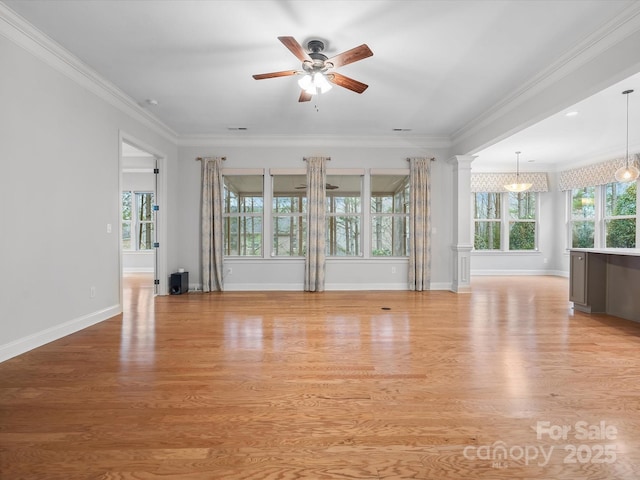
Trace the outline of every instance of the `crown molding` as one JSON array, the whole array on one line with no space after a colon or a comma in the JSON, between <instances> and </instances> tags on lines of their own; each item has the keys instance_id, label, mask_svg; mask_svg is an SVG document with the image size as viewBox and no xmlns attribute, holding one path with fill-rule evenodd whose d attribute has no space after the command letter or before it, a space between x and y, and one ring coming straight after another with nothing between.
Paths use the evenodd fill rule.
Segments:
<instances>
[{"instance_id":1,"label":"crown molding","mask_svg":"<svg viewBox=\"0 0 640 480\"><path fill-rule=\"evenodd\" d=\"M249 135L245 133L237 135L180 135L177 140L178 146L193 147L305 147L316 146L346 147L401 148L422 148L445 149L451 147L451 140L447 137L406 135L392 136L351 136L329 135Z\"/></svg>"},{"instance_id":2,"label":"crown molding","mask_svg":"<svg viewBox=\"0 0 640 480\"><path fill-rule=\"evenodd\" d=\"M640 30L640 2L635 2L613 19L587 37L573 48L522 86L508 95L500 102L458 129L451 134L451 140L454 145L459 143L491 124L509 112L514 110L523 103L531 99L553 84L592 60L596 59L601 54Z\"/></svg>"},{"instance_id":3,"label":"crown molding","mask_svg":"<svg viewBox=\"0 0 640 480\"><path fill-rule=\"evenodd\" d=\"M168 140L175 143L178 135L175 131L139 105L135 101L116 86L105 79L75 56L42 32L37 29L23 18L0 1L0 34L38 58L82 87L91 92L101 99L148 127Z\"/></svg>"}]
</instances>

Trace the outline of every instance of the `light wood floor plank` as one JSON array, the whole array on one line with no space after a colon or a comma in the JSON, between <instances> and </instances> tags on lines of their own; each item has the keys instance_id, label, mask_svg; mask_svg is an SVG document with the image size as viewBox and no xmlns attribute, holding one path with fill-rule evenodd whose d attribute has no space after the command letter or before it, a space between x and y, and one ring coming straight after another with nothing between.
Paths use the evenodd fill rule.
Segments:
<instances>
[{"instance_id":1,"label":"light wood floor plank","mask_svg":"<svg viewBox=\"0 0 640 480\"><path fill-rule=\"evenodd\" d=\"M126 313L0 364L0 479L262 479L494 479L640 479L640 324L604 315L575 314L569 307L567 279L555 277L512 277L474 278L472 294L441 292L233 292L156 297L147 276L135 275L127 280ZM579 422L594 430L603 423L616 431L607 438L577 438ZM565 438L553 438L545 430L538 439L538 421L553 428L571 427Z\"/></svg>"}]
</instances>

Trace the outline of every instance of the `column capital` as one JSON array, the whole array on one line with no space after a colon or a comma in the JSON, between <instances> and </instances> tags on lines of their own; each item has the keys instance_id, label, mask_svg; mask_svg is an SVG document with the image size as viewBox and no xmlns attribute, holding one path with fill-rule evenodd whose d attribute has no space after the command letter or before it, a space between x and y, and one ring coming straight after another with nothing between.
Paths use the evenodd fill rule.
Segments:
<instances>
[{"instance_id":1,"label":"column capital","mask_svg":"<svg viewBox=\"0 0 640 480\"><path fill-rule=\"evenodd\" d=\"M473 155L455 155L450 158L447 162L455 167L460 168L471 168L471 163L478 157Z\"/></svg>"}]
</instances>

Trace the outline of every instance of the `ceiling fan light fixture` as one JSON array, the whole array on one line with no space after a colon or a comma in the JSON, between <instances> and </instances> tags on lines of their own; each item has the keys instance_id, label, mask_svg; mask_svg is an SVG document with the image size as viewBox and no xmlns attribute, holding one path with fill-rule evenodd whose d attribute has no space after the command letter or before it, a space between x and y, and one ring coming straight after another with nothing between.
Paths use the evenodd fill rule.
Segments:
<instances>
[{"instance_id":1,"label":"ceiling fan light fixture","mask_svg":"<svg viewBox=\"0 0 640 480\"><path fill-rule=\"evenodd\" d=\"M332 87L331 83L327 80L326 76L321 72L316 72L311 74L307 74L298 80L298 84L306 93L310 95L314 95L320 93L325 93L329 91Z\"/></svg>"},{"instance_id":2,"label":"ceiling fan light fixture","mask_svg":"<svg viewBox=\"0 0 640 480\"><path fill-rule=\"evenodd\" d=\"M519 156L521 152L515 152L517 156L517 167L515 181L512 183L503 185L505 189L511 192L518 193L524 192L532 187L532 183L521 182L519 178Z\"/></svg>"},{"instance_id":3,"label":"ceiling fan light fixture","mask_svg":"<svg viewBox=\"0 0 640 480\"><path fill-rule=\"evenodd\" d=\"M625 183L635 181L640 175L640 171L634 164L630 164L629 157L629 95L635 90L626 90L621 93L626 95L627 112L626 117L626 161L624 166L616 170L615 175L616 182Z\"/></svg>"}]
</instances>

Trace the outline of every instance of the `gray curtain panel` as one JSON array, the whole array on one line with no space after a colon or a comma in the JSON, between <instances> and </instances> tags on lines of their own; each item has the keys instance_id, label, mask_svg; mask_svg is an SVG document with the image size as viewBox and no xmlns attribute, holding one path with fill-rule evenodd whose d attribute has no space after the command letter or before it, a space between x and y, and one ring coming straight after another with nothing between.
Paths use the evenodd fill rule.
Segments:
<instances>
[{"instance_id":1,"label":"gray curtain panel","mask_svg":"<svg viewBox=\"0 0 640 480\"><path fill-rule=\"evenodd\" d=\"M431 269L430 240L431 227L430 214L430 174L431 158L410 158L410 209L409 276L408 281L410 290L418 291L429 290Z\"/></svg>"},{"instance_id":2,"label":"gray curtain panel","mask_svg":"<svg viewBox=\"0 0 640 480\"><path fill-rule=\"evenodd\" d=\"M222 157L202 158L202 167L201 242L201 275L203 292L223 291L223 196Z\"/></svg>"},{"instance_id":3,"label":"gray curtain panel","mask_svg":"<svg viewBox=\"0 0 640 480\"><path fill-rule=\"evenodd\" d=\"M307 163L307 235L305 263L304 290L314 292L324 291L325 278L326 218L326 193L325 189L326 179L326 157L311 157L305 159Z\"/></svg>"}]
</instances>

